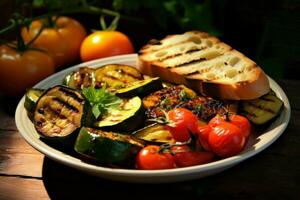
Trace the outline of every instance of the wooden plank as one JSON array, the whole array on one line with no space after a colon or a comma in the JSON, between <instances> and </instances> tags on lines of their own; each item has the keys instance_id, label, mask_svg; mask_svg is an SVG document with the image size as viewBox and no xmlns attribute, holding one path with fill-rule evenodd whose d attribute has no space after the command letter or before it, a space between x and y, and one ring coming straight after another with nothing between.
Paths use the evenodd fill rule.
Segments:
<instances>
[{"instance_id":1,"label":"wooden plank","mask_svg":"<svg viewBox=\"0 0 300 200\"><path fill-rule=\"evenodd\" d=\"M108 198L113 199L121 198L128 199L154 199L158 197L163 198L168 198L205 199L275 199L297 199L300 188L298 182L299 178L299 172L297 175L297 166L288 167L282 164L278 167L278 156L273 156L263 152L261 154L219 174L201 179L190 181L176 183L158 184L146 184L124 183L112 181L90 176L78 171L50 160L46 158L44 163L43 174L43 180L46 188L51 199L71 199L75 198L80 199ZM290 158L280 160L288 162Z\"/></svg>"},{"instance_id":2,"label":"wooden plank","mask_svg":"<svg viewBox=\"0 0 300 200\"><path fill-rule=\"evenodd\" d=\"M49 199L49 197L45 188L42 180L24 178L24 179L16 177L5 177L1 176L0 179L0 199L7 200L30 200L35 199L42 200Z\"/></svg>"},{"instance_id":3,"label":"wooden plank","mask_svg":"<svg viewBox=\"0 0 300 200\"><path fill-rule=\"evenodd\" d=\"M2 109L0 109L0 130L17 130L15 123L15 120L14 115L6 113L6 111Z\"/></svg>"},{"instance_id":4,"label":"wooden plank","mask_svg":"<svg viewBox=\"0 0 300 200\"><path fill-rule=\"evenodd\" d=\"M0 131L0 173L8 175L17 175L37 177L41 177L42 173L43 155L31 147L22 137L17 131Z\"/></svg>"}]
</instances>

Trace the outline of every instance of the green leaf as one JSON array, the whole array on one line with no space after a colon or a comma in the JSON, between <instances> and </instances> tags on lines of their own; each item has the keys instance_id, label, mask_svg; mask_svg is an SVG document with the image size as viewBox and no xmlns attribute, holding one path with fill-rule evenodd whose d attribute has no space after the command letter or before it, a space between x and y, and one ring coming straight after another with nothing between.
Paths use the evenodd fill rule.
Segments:
<instances>
[{"instance_id":1,"label":"green leaf","mask_svg":"<svg viewBox=\"0 0 300 200\"><path fill-rule=\"evenodd\" d=\"M94 114L95 118L97 118L101 115L101 111L100 110L99 105L94 105L92 108L93 116Z\"/></svg>"},{"instance_id":2,"label":"green leaf","mask_svg":"<svg viewBox=\"0 0 300 200\"><path fill-rule=\"evenodd\" d=\"M92 87L88 87L90 88L83 88L82 92L86 99L87 99L89 103L92 107L92 111L95 117L98 118L100 115L105 113L110 108L118 108L118 107L122 102L122 100L113 94L109 92L102 88L100 89L96 89Z\"/></svg>"},{"instance_id":3,"label":"green leaf","mask_svg":"<svg viewBox=\"0 0 300 200\"><path fill-rule=\"evenodd\" d=\"M189 95L186 91L182 90L181 92L180 90L179 96L181 101L188 101L190 99Z\"/></svg>"}]
</instances>

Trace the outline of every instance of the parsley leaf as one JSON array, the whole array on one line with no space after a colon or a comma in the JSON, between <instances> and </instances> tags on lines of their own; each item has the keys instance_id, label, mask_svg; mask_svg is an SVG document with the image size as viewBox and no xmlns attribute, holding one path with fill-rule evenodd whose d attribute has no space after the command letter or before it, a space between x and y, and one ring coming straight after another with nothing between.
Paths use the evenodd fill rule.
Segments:
<instances>
[{"instance_id":1,"label":"parsley leaf","mask_svg":"<svg viewBox=\"0 0 300 200\"><path fill-rule=\"evenodd\" d=\"M87 87L89 88L83 88L82 92L84 96L85 96L92 108L93 115L97 118L102 114L106 113L109 108L116 108L121 104L122 100L113 94L109 92L102 88L100 89L96 89L92 87Z\"/></svg>"},{"instance_id":2,"label":"parsley leaf","mask_svg":"<svg viewBox=\"0 0 300 200\"><path fill-rule=\"evenodd\" d=\"M179 97L181 101L188 101L190 98L189 94L184 90L181 90L179 94Z\"/></svg>"}]
</instances>

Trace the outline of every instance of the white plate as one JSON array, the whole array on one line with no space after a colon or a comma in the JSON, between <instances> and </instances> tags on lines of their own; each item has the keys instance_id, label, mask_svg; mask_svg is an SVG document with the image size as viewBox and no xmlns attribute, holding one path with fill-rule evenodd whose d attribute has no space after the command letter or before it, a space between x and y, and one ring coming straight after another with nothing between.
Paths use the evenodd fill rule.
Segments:
<instances>
[{"instance_id":1,"label":"white plate","mask_svg":"<svg viewBox=\"0 0 300 200\"><path fill-rule=\"evenodd\" d=\"M108 179L129 182L143 182L147 183L170 182L189 180L203 177L217 173L229 168L251 157L260 152L273 143L283 132L287 126L290 118L290 105L287 97L278 84L273 79L269 78L271 86L278 96L284 103L284 107L280 115L270 126L266 131L256 138L252 136L243 152L242 151L239 155L202 165L181 168L162 170L148 170L120 169L110 168L97 166L83 162L81 160L61 152L49 146L40 140L38 135L32 123L27 116L24 106L25 97L22 98L17 107L15 115L15 119L18 130L28 143L46 156L56 161L69 166L93 175ZM96 67L107 64L117 63L120 64L137 65L137 54L131 54L129 55L125 55L96 60L80 64L57 73L47 78L36 85L35 88L47 88L61 83L65 75L78 68L83 66Z\"/></svg>"}]
</instances>

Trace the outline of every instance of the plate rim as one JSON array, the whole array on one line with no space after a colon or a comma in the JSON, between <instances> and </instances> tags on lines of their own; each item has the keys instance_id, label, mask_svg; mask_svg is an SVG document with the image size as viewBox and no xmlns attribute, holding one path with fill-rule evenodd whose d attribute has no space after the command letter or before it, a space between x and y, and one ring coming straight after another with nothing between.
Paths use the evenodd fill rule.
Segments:
<instances>
[{"instance_id":1,"label":"plate rim","mask_svg":"<svg viewBox=\"0 0 300 200\"><path fill-rule=\"evenodd\" d=\"M56 149L49 146L36 137L32 138L34 133L30 134L25 131L26 124L22 123L20 120L24 114L25 108L24 109L25 94L19 102L15 114L15 121L18 131L26 141L28 143L34 148L49 158L61 163L80 170L89 172L105 178L111 178L119 180L122 180L122 177L117 178L120 176L126 177L130 176L150 178L149 180L141 181L136 182L157 182L154 180L158 178L180 175L181 176L204 172L208 170L215 170L232 166L237 164L259 153L268 147L282 135L286 128L290 120L291 110L290 104L288 98L282 89L272 78L268 77L271 85L276 87L276 93L284 103L284 111L281 112L280 116L282 119L280 125L271 130L276 129L276 134L268 142L254 150L246 151L238 155L205 164L181 168L154 170L145 170L129 169L111 168L93 165L84 162L79 159L59 151ZM93 65L97 65L98 62L105 63L116 63L116 60L123 60L123 61L136 59L138 63L137 54L129 54L125 55L104 58L78 64L56 73L43 80L33 87L40 87L53 79L73 71L82 66Z\"/></svg>"}]
</instances>

